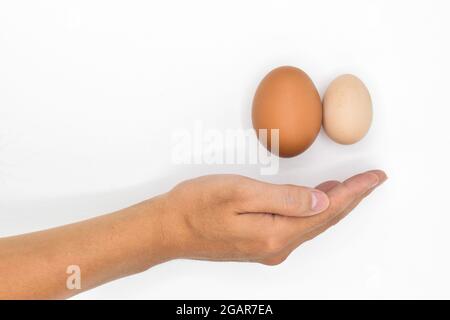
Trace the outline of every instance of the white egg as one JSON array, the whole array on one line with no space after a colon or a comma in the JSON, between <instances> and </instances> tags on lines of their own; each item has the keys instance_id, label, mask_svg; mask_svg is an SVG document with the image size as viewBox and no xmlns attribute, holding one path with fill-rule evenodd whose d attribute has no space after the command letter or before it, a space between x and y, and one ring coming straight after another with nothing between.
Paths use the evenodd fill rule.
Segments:
<instances>
[{"instance_id":1,"label":"white egg","mask_svg":"<svg viewBox=\"0 0 450 320\"><path fill-rule=\"evenodd\" d=\"M368 90L362 81L354 75L347 74L340 76L333 81L326 91L323 101L323 126L328 136L337 143L344 144L352 144L361 140L367 133L371 125L373 115L371 98Z\"/></svg>"}]
</instances>

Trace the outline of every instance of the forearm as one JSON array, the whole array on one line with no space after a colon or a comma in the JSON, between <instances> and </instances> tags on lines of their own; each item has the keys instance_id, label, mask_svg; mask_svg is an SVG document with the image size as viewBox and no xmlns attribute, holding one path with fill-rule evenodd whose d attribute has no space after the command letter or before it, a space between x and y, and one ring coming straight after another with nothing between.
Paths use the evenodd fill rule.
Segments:
<instances>
[{"instance_id":1,"label":"forearm","mask_svg":"<svg viewBox=\"0 0 450 320\"><path fill-rule=\"evenodd\" d=\"M65 298L107 282L125 276L143 271L154 265L169 260L175 256L172 247L165 236L162 221L164 207L162 197L157 197L126 209L96 218L73 224L48 230L12 237L0 239L0 298ZM77 266L81 272L81 289L68 289L66 283L69 275L67 271L69 266Z\"/></svg>"}]
</instances>

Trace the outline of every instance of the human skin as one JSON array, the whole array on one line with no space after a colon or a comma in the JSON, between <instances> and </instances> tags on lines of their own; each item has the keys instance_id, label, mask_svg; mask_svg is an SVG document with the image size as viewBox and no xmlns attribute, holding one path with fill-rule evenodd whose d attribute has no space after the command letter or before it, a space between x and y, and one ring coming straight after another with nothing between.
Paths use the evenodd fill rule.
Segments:
<instances>
[{"instance_id":1,"label":"human skin","mask_svg":"<svg viewBox=\"0 0 450 320\"><path fill-rule=\"evenodd\" d=\"M373 170L352 177L343 182L327 181L313 189L299 186L271 184L236 175L216 175L206 176L183 182L166 193L119 211L81 222L43 231L0 239L0 299L60 299L69 297L115 279L147 270L153 266L174 259L196 259L220 261L244 261L261 263L267 265L276 265L284 261L295 248L326 230L344 217L378 186L388 178L383 171ZM81 271L81 289L68 289L66 283L68 277L67 268L73 265L79 266Z\"/></svg>"}]
</instances>

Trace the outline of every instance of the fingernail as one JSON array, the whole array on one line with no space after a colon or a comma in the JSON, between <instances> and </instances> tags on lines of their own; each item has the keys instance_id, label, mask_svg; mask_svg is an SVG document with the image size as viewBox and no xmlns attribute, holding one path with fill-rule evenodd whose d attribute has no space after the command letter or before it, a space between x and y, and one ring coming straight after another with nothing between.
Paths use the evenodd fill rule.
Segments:
<instances>
[{"instance_id":1,"label":"fingernail","mask_svg":"<svg viewBox=\"0 0 450 320\"><path fill-rule=\"evenodd\" d=\"M375 174L371 173L369 174L371 178L371 179L369 183L370 183L370 185L369 189L376 187L380 182L378 176Z\"/></svg>"},{"instance_id":2,"label":"fingernail","mask_svg":"<svg viewBox=\"0 0 450 320\"><path fill-rule=\"evenodd\" d=\"M327 195L325 193L318 191L314 190L310 193L312 194L311 209L313 211L318 213L323 211L328 208L329 204L329 200Z\"/></svg>"}]
</instances>

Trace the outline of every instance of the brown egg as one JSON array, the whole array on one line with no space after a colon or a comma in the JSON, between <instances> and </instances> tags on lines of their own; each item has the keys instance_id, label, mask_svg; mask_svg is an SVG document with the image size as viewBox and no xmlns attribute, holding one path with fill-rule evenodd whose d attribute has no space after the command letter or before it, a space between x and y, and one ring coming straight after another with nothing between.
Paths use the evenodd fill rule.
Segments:
<instances>
[{"instance_id":1,"label":"brown egg","mask_svg":"<svg viewBox=\"0 0 450 320\"><path fill-rule=\"evenodd\" d=\"M270 138L271 129L279 129L279 156L284 157L293 157L305 151L314 141L320 131L322 119L322 107L320 97L314 84L307 74L301 70L297 68L289 66L284 66L275 69L265 76L258 87L253 100L252 117L253 125L260 140L264 144L268 150L271 150L272 142ZM259 129L268 129L268 138L266 143L259 134Z\"/></svg>"}]
</instances>

